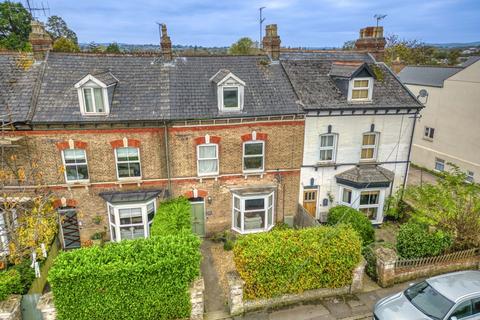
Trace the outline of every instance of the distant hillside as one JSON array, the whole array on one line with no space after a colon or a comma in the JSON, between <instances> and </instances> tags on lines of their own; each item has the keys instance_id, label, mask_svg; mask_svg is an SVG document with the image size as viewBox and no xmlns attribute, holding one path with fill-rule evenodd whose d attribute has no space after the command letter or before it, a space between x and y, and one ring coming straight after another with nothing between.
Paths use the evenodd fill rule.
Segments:
<instances>
[{"instance_id":1,"label":"distant hillside","mask_svg":"<svg viewBox=\"0 0 480 320\"><path fill-rule=\"evenodd\" d=\"M480 45L480 41L476 41L478 42L460 43L449 43L433 44L429 44L429 45L440 48L450 48L448 49L455 48L462 48L479 47Z\"/></svg>"},{"instance_id":2,"label":"distant hillside","mask_svg":"<svg viewBox=\"0 0 480 320\"><path fill-rule=\"evenodd\" d=\"M201 46L181 45L172 45L174 51L192 51L207 52L220 54L221 53L227 53L228 47L205 47ZM125 52L152 52L160 50L160 46L155 44L135 44L117 43L121 50ZM92 44L90 43L79 43L81 50L88 50ZM93 43L97 46L103 46L105 47L109 45L109 43Z\"/></svg>"}]
</instances>

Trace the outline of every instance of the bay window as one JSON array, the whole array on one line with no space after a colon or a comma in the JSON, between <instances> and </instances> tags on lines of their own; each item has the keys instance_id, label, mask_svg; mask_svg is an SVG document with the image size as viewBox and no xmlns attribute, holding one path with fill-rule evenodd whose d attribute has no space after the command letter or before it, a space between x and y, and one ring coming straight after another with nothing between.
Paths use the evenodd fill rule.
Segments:
<instances>
[{"instance_id":1,"label":"bay window","mask_svg":"<svg viewBox=\"0 0 480 320\"><path fill-rule=\"evenodd\" d=\"M197 146L197 170L198 176L218 175L219 171L218 166L219 168L218 159L218 144L202 144Z\"/></svg>"},{"instance_id":2,"label":"bay window","mask_svg":"<svg viewBox=\"0 0 480 320\"><path fill-rule=\"evenodd\" d=\"M70 182L85 181L89 179L87 162L85 150L81 149L66 149L62 151L62 157L64 166L64 170L66 182Z\"/></svg>"},{"instance_id":3,"label":"bay window","mask_svg":"<svg viewBox=\"0 0 480 320\"><path fill-rule=\"evenodd\" d=\"M129 239L145 238L149 236L151 226L155 212L156 207L155 200L150 201L145 203L141 203L120 205L115 205L108 203L108 214L110 227L111 241L119 241Z\"/></svg>"},{"instance_id":4,"label":"bay window","mask_svg":"<svg viewBox=\"0 0 480 320\"><path fill-rule=\"evenodd\" d=\"M264 141L248 141L243 144L243 172L260 172L264 170Z\"/></svg>"},{"instance_id":5,"label":"bay window","mask_svg":"<svg viewBox=\"0 0 480 320\"><path fill-rule=\"evenodd\" d=\"M138 148L128 147L121 148L116 148L115 151L116 157L117 175L119 179L137 178L141 176L141 171L139 150Z\"/></svg>"},{"instance_id":6,"label":"bay window","mask_svg":"<svg viewBox=\"0 0 480 320\"><path fill-rule=\"evenodd\" d=\"M261 195L251 195L245 196L233 194L232 229L241 233L251 233L267 231L271 229L274 225L274 192Z\"/></svg>"}]
</instances>

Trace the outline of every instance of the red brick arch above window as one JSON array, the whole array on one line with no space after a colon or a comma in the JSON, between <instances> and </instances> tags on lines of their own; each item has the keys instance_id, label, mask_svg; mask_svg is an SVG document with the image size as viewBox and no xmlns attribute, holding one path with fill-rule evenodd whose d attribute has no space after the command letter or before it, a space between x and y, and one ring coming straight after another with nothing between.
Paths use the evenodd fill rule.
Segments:
<instances>
[{"instance_id":1,"label":"red brick arch above window","mask_svg":"<svg viewBox=\"0 0 480 320\"><path fill-rule=\"evenodd\" d=\"M206 137L204 136L200 137L198 137L194 139L195 145L198 145L207 143L206 140ZM209 136L209 141L208 143L217 144L219 144L221 139L220 137L216 136Z\"/></svg>"},{"instance_id":2,"label":"red brick arch above window","mask_svg":"<svg viewBox=\"0 0 480 320\"><path fill-rule=\"evenodd\" d=\"M78 203L75 199L66 199L66 203L65 207L77 207ZM65 206L62 205L62 200L60 199L55 199L53 202L53 206L56 210L57 209Z\"/></svg>"},{"instance_id":3,"label":"red brick arch above window","mask_svg":"<svg viewBox=\"0 0 480 320\"><path fill-rule=\"evenodd\" d=\"M205 198L208 194L208 191L199 189L197 191L197 197ZM187 198L195 198L193 190L192 190L185 192L184 195Z\"/></svg>"},{"instance_id":4,"label":"red brick arch above window","mask_svg":"<svg viewBox=\"0 0 480 320\"><path fill-rule=\"evenodd\" d=\"M126 144L124 143L124 139L118 139L120 140L115 140L110 142L110 143L113 148L132 147L139 148L140 146L140 141L135 139L126 139Z\"/></svg>"},{"instance_id":5,"label":"red brick arch above window","mask_svg":"<svg viewBox=\"0 0 480 320\"><path fill-rule=\"evenodd\" d=\"M70 142L68 141L62 141L56 143L57 148L60 150L70 149ZM86 149L87 145L87 143L86 142L75 140L77 141L73 141L73 148L76 149Z\"/></svg>"},{"instance_id":6,"label":"red brick arch above window","mask_svg":"<svg viewBox=\"0 0 480 320\"><path fill-rule=\"evenodd\" d=\"M259 140L266 141L268 136L269 135L265 133L261 133L257 132L256 134L256 138L255 140ZM247 142L245 141L250 141L254 140L252 133L248 134L245 134L241 136L242 141Z\"/></svg>"}]
</instances>

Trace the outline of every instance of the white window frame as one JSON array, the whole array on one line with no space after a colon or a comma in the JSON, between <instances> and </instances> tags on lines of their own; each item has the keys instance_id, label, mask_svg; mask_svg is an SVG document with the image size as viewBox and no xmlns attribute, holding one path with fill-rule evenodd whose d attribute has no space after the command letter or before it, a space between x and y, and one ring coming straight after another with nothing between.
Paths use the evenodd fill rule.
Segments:
<instances>
[{"instance_id":1,"label":"white window frame","mask_svg":"<svg viewBox=\"0 0 480 320\"><path fill-rule=\"evenodd\" d=\"M141 161L140 148L134 147L118 147L120 148L115 148L115 165L117 177L118 180L141 180L142 178L142 170ZM139 176L129 177L120 177L119 175L118 164L127 163L135 163L138 162L139 164L140 175ZM138 154L138 161L118 161L118 155L117 150L121 148L127 148L136 149Z\"/></svg>"},{"instance_id":2,"label":"white window frame","mask_svg":"<svg viewBox=\"0 0 480 320\"><path fill-rule=\"evenodd\" d=\"M371 101L372 99L373 87L373 83L374 79L371 77L357 77L359 78L354 78L349 81L348 100L350 102L364 102ZM351 96L353 96L353 91L358 90L365 90L367 89L368 91L368 97L366 98L359 98L355 99ZM363 81L365 80L369 81L368 82L368 86L364 87L354 88L354 82L357 81Z\"/></svg>"},{"instance_id":3,"label":"white window frame","mask_svg":"<svg viewBox=\"0 0 480 320\"><path fill-rule=\"evenodd\" d=\"M467 170L466 175L466 182L470 183L474 183L474 172L469 170Z\"/></svg>"},{"instance_id":4,"label":"white window frame","mask_svg":"<svg viewBox=\"0 0 480 320\"><path fill-rule=\"evenodd\" d=\"M445 170L445 165L446 163L444 159L438 158L437 157L435 158L434 171L440 172L444 172ZM442 170L437 169L437 164L441 164L442 168Z\"/></svg>"},{"instance_id":5,"label":"white window frame","mask_svg":"<svg viewBox=\"0 0 480 320\"><path fill-rule=\"evenodd\" d=\"M230 72L229 74L225 76L222 80L218 82L217 87L217 94L218 108L220 112L238 112L243 110L244 104L244 93L245 83L239 78ZM238 103L237 108L225 108L224 103L224 89L229 89L232 88L237 88L237 93ZM209 80L212 81L216 77L217 73Z\"/></svg>"},{"instance_id":6,"label":"white window frame","mask_svg":"<svg viewBox=\"0 0 480 320\"><path fill-rule=\"evenodd\" d=\"M81 114L86 116L91 115L108 115L110 110L108 95L108 86L102 82L91 75L88 75L85 77L75 85L77 91L80 107ZM92 100L94 104L94 110L96 110L95 100L93 93L93 88L100 88L102 91L102 96L104 108L104 112L87 112L84 91L84 89L92 89Z\"/></svg>"},{"instance_id":7,"label":"white window frame","mask_svg":"<svg viewBox=\"0 0 480 320\"><path fill-rule=\"evenodd\" d=\"M230 85L232 86L222 86L222 107L224 111L233 110L240 110L240 86L236 86ZM235 90L237 95L237 106L235 107L227 107L225 106L224 97L225 91L232 91Z\"/></svg>"},{"instance_id":8,"label":"white window frame","mask_svg":"<svg viewBox=\"0 0 480 320\"><path fill-rule=\"evenodd\" d=\"M318 153L319 158L319 162L324 163L331 163L336 161L336 155L337 145L338 135L334 133L324 133L326 134L321 134L319 137L320 141L319 142L319 155ZM332 146L322 147L321 144L321 140L323 136L333 136L333 144ZM329 151L327 150L332 150L332 159L330 160L322 160L321 157L321 152L324 151Z\"/></svg>"},{"instance_id":9,"label":"white window frame","mask_svg":"<svg viewBox=\"0 0 480 320\"><path fill-rule=\"evenodd\" d=\"M376 219L369 221L373 224L378 224L382 223L384 216L384 208L385 198L388 193L388 187L364 188L358 189L348 185L338 184L338 197L337 204L343 205L359 210L363 208L377 207L377 215ZM379 192L379 197L378 204L374 205L360 205L360 197L362 192ZM347 203L343 202L343 190L345 189L351 190L352 194L351 199L351 203Z\"/></svg>"},{"instance_id":10,"label":"white window frame","mask_svg":"<svg viewBox=\"0 0 480 320\"><path fill-rule=\"evenodd\" d=\"M430 127L426 126L425 126L423 138L426 140L431 141L433 141L435 133L435 128Z\"/></svg>"},{"instance_id":11,"label":"white window frame","mask_svg":"<svg viewBox=\"0 0 480 320\"><path fill-rule=\"evenodd\" d=\"M275 191L266 194L256 195L244 196L233 194L232 201L232 230L233 230L242 234L248 234L252 233L265 232L271 230L275 225ZM245 230L244 223L245 213L258 211L262 210L245 210L245 200L253 200L256 199L264 199L264 215L265 227L256 229ZM240 205L240 210L238 210L240 215L240 228L235 227L235 198L239 199ZM272 224L268 226L268 215L271 208L272 212ZM270 195L272 199L271 204L269 204L269 199Z\"/></svg>"},{"instance_id":12,"label":"white window frame","mask_svg":"<svg viewBox=\"0 0 480 320\"><path fill-rule=\"evenodd\" d=\"M342 187L341 190L339 200L340 203L343 204L350 206L354 203L353 202L354 192L352 188ZM349 192L350 192L350 202L347 202L343 201L343 197L346 191Z\"/></svg>"},{"instance_id":13,"label":"white window frame","mask_svg":"<svg viewBox=\"0 0 480 320\"><path fill-rule=\"evenodd\" d=\"M372 161L376 161L378 152L378 148L380 136L381 135L377 132L367 132L362 134L361 146L360 157L360 161L363 161L367 162ZM371 145L363 145L363 140L365 135L375 135L375 144ZM371 158L362 158L362 151L365 149L372 149L373 147L373 157Z\"/></svg>"},{"instance_id":14,"label":"white window frame","mask_svg":"<svg viewBox=\"0 0 480 320\"><path fill-rule=\"evenodd\" d=\"M361 209L365 209L376 208L377 210L376 219L370 221L375 221L379 220L378 218L379 214L383 216L383 210L380 209L380 205L382 204L381 197L382 197L382 193L380 189L360 189L359 192L358 206L358 210L361 211ZM376 204L370 204L362 205L360 204L361 198L362 193L366 193L365 192L371 193L376 192L378 193L378 203Z\"/></svg>"},{"instance_id":15,"label":"white window frame","mask_svg":"<svg viewBox=\"0 0 480 320\"><path fill-rule=\"evenodd\" d=\"M143 226L144 230L144 238L148 238L150 235L150 227L153 222L153 218L149 222L148 217L148 206L152 204L154 205L154 218L156 213L157 208L156 199L151 199L151 200L144 202L133 203L117 205L107 202L107 213L109 221L109 226L111 241L116 242L122 241L121 237L120 228L139 226ZM119 211L122 209L140 209L142 214L142 223L130 224L121 225L120 222ZM112 221L110 211L110 207L113 212L115 220L116 221ZM115 232L115 238L114 240L113 235L112 228Z\"/></svg>"},{"instance_id":16,"label":"white window frame","mask_svg":"<svg viewBox=\"0 0 480 320\"><path fill-rule=\"evenodd\" d=\"M265 142L262 140L250 140L252 141L247 141L243 143L243 151L242 164L243 172L246 173L251 173L264 172L265 164ZM262 161L262 167L258 169L246 169L245 166L245 158L253 158L260 157L260 155L246 155L245 153L246 145L248 145L249 144L262 144L262 155L261 153Z\"/></svg>"},{"instance_id":17,"label":"white window frame","mask_svg":"<svg viewBox=\"0 0 480 320\"><path fill-rule=\"evenodd\" d=\"M206 144L201 144L197 145L197 175L200 177L217 176L219 173L219 149L218 144L214 143L204 143ZM200 173L200 161L202 161L203 160L216 160L216 169L218 169L214 172L204 173ZM199 158L200 154L199 150L200 150L201 147L205 147L206 146L215 146L216 150L216 157L214 158L205 158L201 159Z\"/></svg>"},{"instance_id":18,"label":"white window frame","mask_svg":"<svg viewBox=\"0 0 480 320\"><path fill-rule=\"evenodd\" d=\"M64 168L64 175L66 183L90 182L89 181L90 175L87 157L86 151L85 149L75 148L73 149L66 149L61 151L62 160ZM85 163L81 165L85 165L87 166L87 170L88 178L86 179L82 179L68 180L67 176L67 172L66 167L69 166L74 166L78 164L66 164L65 157L65 151L67 150L81 150L84 152L85 158Z\"/></svg>"}]
</instances>

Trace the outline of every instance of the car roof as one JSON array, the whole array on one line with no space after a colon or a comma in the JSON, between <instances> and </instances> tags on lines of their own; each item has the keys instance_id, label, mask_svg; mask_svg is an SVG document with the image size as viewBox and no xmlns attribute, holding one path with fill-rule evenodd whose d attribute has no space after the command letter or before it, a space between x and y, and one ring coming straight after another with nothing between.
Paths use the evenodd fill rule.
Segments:
<instances>
[{"instance_id":1,"label":"car roof","mask_svg":"<svg viewBox=\"0 0 480 320\"><path fill-rule=\"evenodd\" d=\"M426 281L436 290L445 297L454 302L457 302L463 298L470 296L474 297L475 295L480 296L480 271L460 271L462 272L457 272L441 275L427 279Z\"/></svg>"}]
</instances>

